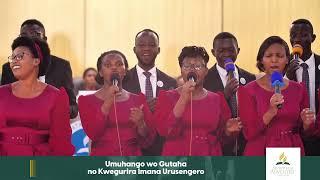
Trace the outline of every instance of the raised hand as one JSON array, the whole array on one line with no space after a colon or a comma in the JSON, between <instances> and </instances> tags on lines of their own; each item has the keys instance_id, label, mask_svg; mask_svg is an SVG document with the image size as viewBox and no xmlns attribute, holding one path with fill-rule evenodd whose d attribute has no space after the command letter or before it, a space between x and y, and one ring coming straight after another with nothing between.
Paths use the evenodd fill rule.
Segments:
<instances>
[{"instance_id":1,"label":"raised hand","mask_svg":"<svg viewBox=\"0 0 320 180\"><path fill-rule=\"evenodd\" d=\"M191 92L194 91L196 84L196 82L192 81L187 81L182 87L180 98L183 98L181 99L185 101L183 102L189 102L191 97L189 96L191 96Z\"/></svg>"},{"instance_id":2,"label":"raised hand","mask_svg":"<svg viewBox=\"0 0 320 180\"><path fill-rule=\"evenodd\" d=\"M235 78L231 78L233 79L228 79L224 90L224 95L226 99L229 99L233 93L237 93L235 92L237 91L239 87L239 83L237 79Z\"/></svg>"},{"instance_id":3,"label":"raised hand","mask_svg":"<svg viewBox=\"0 0 320 180\"><path fill-rule=\"evenodd\" d=\"M293 80L296 78L296 71L299 67L299 65L298 61L294 60L291 60L287 68L286 77L287 75L288 79Z\"/></svg>"},{"instance_id":4,"label":"raised hand","mask_svg":"<svg viewBox=\"0 0 320 180\"><path fill-rule=\"evenodd\" d=\"M311 124L315 122L315 114L310 108L306 108L302 110L300 114L300 116L303 122L303 126L304 130L307 130L310 126Z\"/></svg>"},{"instance_id":5,"label":"raised hand","mask_svg":"<svg viewBox=\"0 0 320 180\"><path fill-rule=\"evenodd\" d=\"M111 86L103 90L105 91L104 95L105 96L104 98L104 102L101 108L101 110L104 114L108 114L110 107L113 105L115 97L121 96L121 91L120 93L119 87L118 87L114 85Z\"/></svg>"},{"instance_id":6,"label":"raised hand","mask_svg":"<svg viewBox=\"0 0 320 180\"><path fill-rule=\"evenodd\" d=\"M241 122L239 117L235 118L232 118L227 120L226 125L226 135L230 136L230 135L239 133L241 130L243 126L242 127L242 122Z\"/></svg>"},{"instance_id":7,"label":"raised hand","mask_svg":"<svg viewBox=\"0 0 320 180\"><path fill-rule=\"evenodd\" d=\"M143 105L143 104L139 106L141 107L136 107L130 108L130 114L129 119L133 122L136 127L140 127L145 125L144 119L143 106Z\"/></svg>"}]
</instances>

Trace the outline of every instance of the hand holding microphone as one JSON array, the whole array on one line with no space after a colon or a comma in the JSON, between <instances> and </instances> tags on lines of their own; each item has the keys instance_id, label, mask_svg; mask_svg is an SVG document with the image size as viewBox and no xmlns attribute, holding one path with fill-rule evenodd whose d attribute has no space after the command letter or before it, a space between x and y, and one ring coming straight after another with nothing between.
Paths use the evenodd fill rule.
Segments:
<instances>
[{"instance_id":1,"label":"hand holding microphone","mask_svg":"<svg viewBox=\"0 0 320 180\"><path fill-rule=\"evenodd\" d=\"M173 110L173 113L176 118L178 118L182 117L183 114L186 106L189 102L191 99L191 95L192 91L194 91L196 85L197 77L196 73L192 72L189 72L187 76L187 81L181 88L180 97L175 106Z\"/></svg>"},{"instance_id":2,"label":"hand holding microphone","mask_svg":"<svg viewBox=\"0 0 320 180\"><path fill-rule=\"evenodd\" d=\"M192 91L194 91L196 85L197 77L196 73L192 72L189 72L187 76L187 82L185 82L185 83L182 87L181 93L181 97L185 98L184 99L184 100L189 101L190 99L190 95Z\"/></svg>"},{"instance_id":3,"label":"hand holding microphone","mask_svg":"<svg viewBox=\"0 0 320 180\"><path fill-rule=\"evenodd\" d=\"M120 90L118 86L118 85L120 81L120 77L118 73L114 73L112 74L110 80L111 78L112 86L109 88L112 90L110 90L113 95L116 96L120 96L121 94Z\"/></svg>"},{"instance_id":4,"label":"hand holding microphone","mask_svg":"<svg viewBox=\"0 0 320 180\"><path fill-rule=\"evenodd\" d=\"M303 126L304 130L307 130L310 126L310 125L314 123L316 118L315 112L313 112L310 108L306 108L302 110L300 114L301 120L302 118Z\"/></svg>"},{"instance_id":5,"label":"hand holding microphone","mask_svg":"<svg viewBox=\"0 0 320 180\"><path fill-rule=\"evenodd\" d=\"M270 99L269 109L265 113L263 116L263 121L265 125L268 125L277 114L279 109L281 109L284 102L284 98L282 94L281 93L281 87L283 87L285 85L283 81L283 77L281 73L277 72L273 72L271 76L271 85L274 89L274 93L275 92Z\"/></svg>"},{"instance_id":6,"label":"hand holding microphone","mask_svg":"<svg viewBox=\"0 0 320 180\"><path fill-rule=\"evenodd\" d=\"M295 79L296 75L295 74L297 69L299 69L299 58L302 56L303 50L302 46L300 44L296 44L293 46L292 53L293 58L290 62L287 69L287 73L286 73L288 78L292 80Z\"/></svg>"},{"instance_id":7,"label":"hand holding microphone","mask_svg":"<svg viewBox=\"0 0 320 180\"><path fill-rule=\"evenodd\" d=\"M224 89L224 95L226 99L228 99L232 96L231 95L237 92L239 86L239 82L238 81L234 76L235 66L233 60L230 58L228 58L224 60L225 66L225 70L227 71L228 75L228 79L226 83L226 85Z\"/></svg>"},{"instance_id":8,"label":"hand holding microphone","mask_svg":"<svg viewBox=\"0 0 320 180\"><path fill-rule=\"evenodd\" d=\"M281 109L282 107L283 102L284 104L284 99L282 94L281 93L281 87L283 87L284 86L283 77L281 73L275 71L275 72L272 73L271 78L271 84L274 89L274 94L271 98L270 100L270 104L273 108L275 106L278 108L276 109Z\"/></svg>"},{"instance_id":9,"label":"hand holding microphone","mask_svg":"<svg viewBox=\"0 0 320 180\"><path fill-rule=\"evenodd\" d=\"M115 98L115 96L120 96L121 94L120 90L119 89L118 84L120 80L120 78L119 74L115 73L113 75L112 73L110 80L112 83L112 85L105 89L105 97L104 102L101 108L101 109L104 114L108 114L109 112L110 107L113 105Z\"/></svg>"}]
</instances>

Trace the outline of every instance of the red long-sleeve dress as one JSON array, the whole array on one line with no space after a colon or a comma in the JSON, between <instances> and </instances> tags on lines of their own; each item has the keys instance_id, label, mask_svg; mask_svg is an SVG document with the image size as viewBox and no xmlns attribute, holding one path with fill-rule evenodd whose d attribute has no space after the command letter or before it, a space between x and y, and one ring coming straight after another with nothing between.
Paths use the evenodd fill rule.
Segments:
<instances>
[{"instance_id":1,"label":"red long-sleeve dress","mask_svg":"<svg viewBox=\"0 0 320 180\"><path fill-rule=\"evenodd\" d=\"M116 106L118 123L120 140L122 155L127 156L136 156L141 155L141 149L151 145L155 137L155 132L150 123L152 115L146 103L144 95L136 95L130 93L129 99L121 102L116 102ZM78 102L81 121L85 132L92 141L91 146L91 156L119 156L121 155L117 129L116 126L116 118L113 105L110 109L107 117L102 113L101 108L104 102L103 100L98 98L94 93L93 95L80 96ZM130 108L139 107L143 104L144 120L148 128L148 132L146 137L143 137L138 134L137 129L129 119L130 113Z\"/></svg>"},{"instance_id":2,"label":"red long-sleeve dress","mask_svg":"<svg viewBox=\"0 0 320 180\"><path fill-rule=\"evenodd\" d=\"M71 132L69 116L69 102L67 92L62 88L59 90L48 84L41 94L33 98L21 98L17 97L12 93L11 84L0 86L0 155L5 156L40 156L63 155L72 155L74 152L74 148L71 143Z\"/></svg>"},{"instance_id":3,"label":"red long-sleeve dress","mask_svg":"<svg viewBox=\"0 0 320 180\"><path fill-rule=\"evenodd\" d=\"M194 156L222 156L222 146L223 141L231 139L225 136L225 123L231 116L230 110L223 96L216 93L210 92L209 91L206 97L200 100L193 100L192 111L193 115L192 124L192 132L191 155ZM173 111L174 107L180 96L177 90L171 90L167 91L161 91L159 97L156 107L156 127L160 135L166 137L166 139L163 150L162 155L167 156L189 156L190 148L191 126L191 108L190 103L186 106L185 110L181 118L175 118Z\"/></svg>"},{"instance_id":4,"label":"red long-sleeve dress","mask_svg":"<svg viewBox=\"0 0 320 180\"><path fill-rule=\"evenodd\" d=\"M302 127L302 121L300 117L300 114L303 109L308 107L308 97L305 88L300 84L290 80L288 87L281 92L284 97L284 102L281 109L279 109L277 114L267 126L263 122L263 115L269 109L270 99L274 92L266 90L259 85L255 80L245 86L239 88L238 92L239 110L239 115L244 127L244 135L248 142L247 143L245 148L244 155L251 156L264 156L266 147L301 147L301 154L304 155L304 147L300 136L309 136L314 134L315 127L313 123L308 130L304 131Z\"/></svg>"}]
</instances>

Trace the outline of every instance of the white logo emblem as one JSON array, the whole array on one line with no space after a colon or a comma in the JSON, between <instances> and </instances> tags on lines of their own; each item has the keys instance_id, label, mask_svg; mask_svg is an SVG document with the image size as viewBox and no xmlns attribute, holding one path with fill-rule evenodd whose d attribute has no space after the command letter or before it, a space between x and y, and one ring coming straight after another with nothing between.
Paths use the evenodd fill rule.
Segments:
<instances>
[{"instance_id":1,"label":"white logo emblem","mask_svg":"<svg viewBox=\"0 0 320 180\"><path fill-rule=\"evenodd\" d=\"M244 85L246 84L246 80L242 77L240 78L240 82L243 86Z\"/></svg>"},{"instance_id":2,"label":"white logo emblem","mask_svg":"<svg viewBox=\"0 0 320 180\"><path fill-rule=\"evenodd\" d=\"M163 87L164 83L163 82L159 80L160 81L156 81L158 82L156 83L158 87Z\"/></svg>"}]
</instances>

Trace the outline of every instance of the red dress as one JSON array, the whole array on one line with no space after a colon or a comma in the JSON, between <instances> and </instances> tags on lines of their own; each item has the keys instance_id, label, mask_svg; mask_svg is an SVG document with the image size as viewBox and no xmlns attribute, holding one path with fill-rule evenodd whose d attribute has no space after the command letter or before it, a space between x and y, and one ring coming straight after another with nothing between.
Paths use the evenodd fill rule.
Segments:
<instances>
[{"instance_id":1,"label":"red dress","mask_svg":"<svg viewBox=\"0 0 320 180\"><path fill-rule=\"evenodd\" d=\"M208 90L208 95L204 98L200 100L193 100L192 131L191 156L222 156L222 148L221 146L224 140L230 140L224 135L225 123L231 116L230 111L226 102L223 96L216 93L210 92ZM180 96L177 90L170 90L168 91L161 91L159 97L156 107L156 126L160 135L166 137L166 141L163 150L162 155L169 156L189 156L190 147L191 125L191 109L190 103L186 106L185 110L181 118L176 119L172 111Z\"/></svg>"},{"instance_id":2,"label":"red dress","mask_svg":"<svg viewBox=\"0 0 320 180\"><path fill-rule=\"evenodd\" d=\"M248 142L247 143L245 148L244 155L251 156L264 156L266 147L301 147L301 154L304 155L304 147L301 139L301 135L309 136L313 134L315 129L313 124L307 131L303 131L302 126L302 121L300 117L300 112L305 108L309 106L307 93L304 87L300 84L290 80L288 87L281 92L284 97L284 102L281 109L279 109L277 115L273 118L267 127L263 122L263 115L269 107L270 99L274 92L266 90L259 86L257 82L254 81L243 87L240 87L238 92L239 110L239 115L244 127L244 135Z\"/></svg>"},{"instance_id":3,"label":"red dress","mask_svg":"<svg viewBox=\"0 0 320 180\"><path fill-rule=\"evenodd\" d=\"M74 151L74 148L71 143L71 132L69 116L69 103L68 96L63 88L59 90L49 84L38 97L30 98L19 98L12 94L11 84L0 86L0 155L5 156L39 156L62 155L72 155Z\"/></svg>"},{"instance_id":4,"label":"red dress","mask_svg":"<svg viewBox=\"0 0 320 180\"><path fill-rule=\"evenodd\" d=\"M150 122L152 118L151 112L150 112L146 103L145 98L142 94L138 96L130 93L129 99L121 102L116 102L116 106L118 123L120 139L122 151L122 155L127 156L136 156L141 155L141 149L151 145L155 136L155 130L151 127ZM78 102L81 121L85 132L92 141L90 155L95 156L117 156L121 155L116 124L116 118L113 105L110 109L107 117L104 116L101 110L101 106L103 105L104 101L93 95L80 96ZM144 119L149 130L147 135L145 138L139 135L133 123L129 120L130 112L130 108L136 107L140 107L141 104L144 104L143 110L144 114Z\"/></svg>"},{"instance_id":5,"label":"red dress","mask_svg":"<svg viewBox=\"0 0 320 180\"><path fill-rule=\"evenodd\" d=\"M317 123L318 121L320 125L320 123L319 120L320 122L320 106L319 104L317 119ZM318 101L320 105L320 89L320 87L318 90Z\"/></svg>"}]
</instances>

